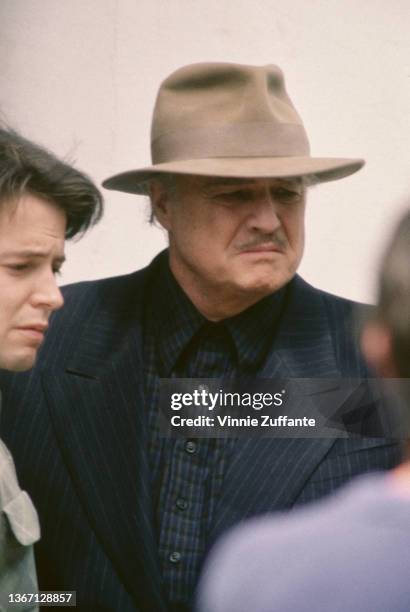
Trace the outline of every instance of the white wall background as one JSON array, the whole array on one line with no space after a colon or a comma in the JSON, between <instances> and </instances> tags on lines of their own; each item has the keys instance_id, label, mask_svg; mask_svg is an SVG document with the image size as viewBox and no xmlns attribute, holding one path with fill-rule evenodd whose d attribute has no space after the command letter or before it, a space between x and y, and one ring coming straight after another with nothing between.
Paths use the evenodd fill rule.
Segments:
<instances>
[{"instance_id":1,"label":"white wall background","mask_svg":"<svg viewBox=\"0 0 410 612\"><path fill-rule=\"evenodd\" d=\"M306 124L314 155L365 157L368 166L353 177L313 188L309 197L307 225L308 243L301 271L306 280L335 293L360 300L372 300L375 274L381 250L395 221L409 202L410 179L410 0L0 0L0 115L29 138L35 139L59 154L75 160L78 167L88 172L97 182L118 171L149 164L149 135L151 114L159 82L180 65L198 61L231 61L254 64L277 63L285 70L288 91ZM106 191L106 213L104 221L80 242L67 247L68 260L63 276L63 283L124 273L145 265L166 242L160 230L147 226L147 206L143 198Z\"/></svg>"}]
</instances>

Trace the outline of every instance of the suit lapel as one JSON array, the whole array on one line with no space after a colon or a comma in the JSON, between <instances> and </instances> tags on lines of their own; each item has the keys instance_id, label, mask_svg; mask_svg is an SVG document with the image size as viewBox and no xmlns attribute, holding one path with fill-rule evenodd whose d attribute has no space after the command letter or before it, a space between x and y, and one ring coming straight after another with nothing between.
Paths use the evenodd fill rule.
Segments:
<instances>
[{"instance_id":1,"label":"suit lapel","mask_svg":"<svg viewBox=\"0 0 410 612\"><path fill-rule=\"evenodd\" d=\"M142 363L141 300L134 298L121 301L122 307L107 303L103 312L97 308L82 331L80 343L67 362L64 371L49 371L43 374L43 385L48 399L57 437L68 468L90 524L125 584L143 610L163 610L156 546L153 527L144 404ZM136 286L133 295L141 296L141 286Z\"/></svg>"},{"instance_id":2,"label":"suit lapel","mask_svg":"<svg viewBox=\"0 0 410 612\"><path fill-rule=\"evenodd\" d=\"M324 305L324 299L322 294L305 283L300 277L296 277L291 285L285 302L284 313L279 324L273 348L259 377L266 377L283 376L305 378L334 378L340 376L340 370L336 363L333 342L331 323Z\"/></svg>"},{"instance_id":3,"label":"suit lapel","mask_svg":"<svg viewBox=\"0 0 410 612\"><path fill-rule=\"evenodd\" d=\"M217 520L211 536L212 541L223 531L233 524L250 515L291 507L307 481L334 442L334 437L321 438L277 438L241 439L237 440L224 482L224 488L217 513ZM321 294L297 276L290 289L273 347L258 378L275 378L284 379L316 377L324 379L320 385L322 400L339 392L339 386L335 380L340 377L340 371L336 364L330 324ZM290 414L294 407L288 403L283 414Z\"/></svg>"}]
</instances>

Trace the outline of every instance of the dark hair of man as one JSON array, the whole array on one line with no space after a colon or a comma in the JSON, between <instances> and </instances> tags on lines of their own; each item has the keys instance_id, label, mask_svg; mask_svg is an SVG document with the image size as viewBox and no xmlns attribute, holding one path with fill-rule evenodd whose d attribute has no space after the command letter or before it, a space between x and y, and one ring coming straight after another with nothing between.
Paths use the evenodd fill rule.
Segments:
<instances>
[{"instance_id":1,"label":"dark hair of man","mask_svg":"<svg viewBox=\"0 0 410 612\"><path fill-rule=\"evenodd\" d=\"M381 323L387 326L392 336L395 365L400 376L404 378L410 378L410 255L410 209L401 220L387 248L381 269L379 285L379 296L377 310L377 317Z\"/></svg>"},{"instance_id":2,"label":"dark hair of man","mask_svg":"<svg viewBox=\"0 0 410 612\"><path fill-rule=\"evenodd\" d=\"M10 128L0 128L0 204L7 202L17 202L22 195L27 193L43 199L54 205L65 213L67 221L66 238L70 239L77 235L81 235L101 218L103 211L103 199L101 194L94 184L87 176L70 165L60 160L53 154L42 147L26 139Z\"/></svg>"}]
</instances>

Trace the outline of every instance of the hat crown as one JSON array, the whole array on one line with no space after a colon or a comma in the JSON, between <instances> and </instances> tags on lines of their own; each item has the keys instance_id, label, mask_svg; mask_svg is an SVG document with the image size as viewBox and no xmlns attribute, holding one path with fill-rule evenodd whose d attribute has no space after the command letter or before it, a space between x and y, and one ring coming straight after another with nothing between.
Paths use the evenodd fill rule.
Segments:
<instances>
[{"instance_id":1,"label":"hat crown","mask_svg":"<svg viewBox=\"0 0 410 612\"><path fill-rule=\"evenodd\" d=\"M129 193L148 194L151 178L158 173L170 173L211 176L252 178L314 176L315 180L326 181L342 178L359 170L365 163L360 159L311 157L309 143L303 124L286 91L283 73L277 65L255 66L227 63L197 63L180 68L162 82L156 99L151 130L152 166L119 173L104 181L104 187Z\"/></svg>"},{"instance_id":2,"label":"hat crown","mask_svg":"<svg viewBox=\"0 0 410 612\"><path fill-rule=\"evenodd\" d=\"M162 163L175 160L223 157L309 155L309 144L302 122L286 91L282 70L275 65L257 66L223 63L201 63L183 67L170 75L161 85L155 105L151 133L152 157L153 163Z\"/></svg>"},{"instance_id":3,"label":"hat crown","mask_svg":"<svg viewBox=\"0 0 410 612\"><path fill-rule=\"evenodd\" d=\"M281 123L302 123L286 91L283 74L279 67L272 65L262 67L221 63L217 64L200 63L181 68L168 77L161 85L156 102L152 127L152 135L154 139L173 128L192 126L202 126L204 121L209 124L217 123L257 121L277 121Z\"/></svg>"}]
</instances>

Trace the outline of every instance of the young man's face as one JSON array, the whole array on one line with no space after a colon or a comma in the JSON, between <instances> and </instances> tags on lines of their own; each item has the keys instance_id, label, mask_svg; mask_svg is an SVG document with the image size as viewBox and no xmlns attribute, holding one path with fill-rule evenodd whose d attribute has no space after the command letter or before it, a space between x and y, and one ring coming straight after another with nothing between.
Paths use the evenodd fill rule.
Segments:
<instances>
[{"instance_id":1,"label":"young man's face","mask_svg":"<svg viewBox=\"0 0 410 612\"><path fill-rule=\"evenodd\" d=\"M5 202L0 205L0 368L19 371L28 369L32 366L48 325L49 314L63 305L63 298L55 280L55 275L59 270L64 260L64 246L66 223L65 213L45 200L28 193L22 196L17 204Z\"/></svg>"}]
</instances>

